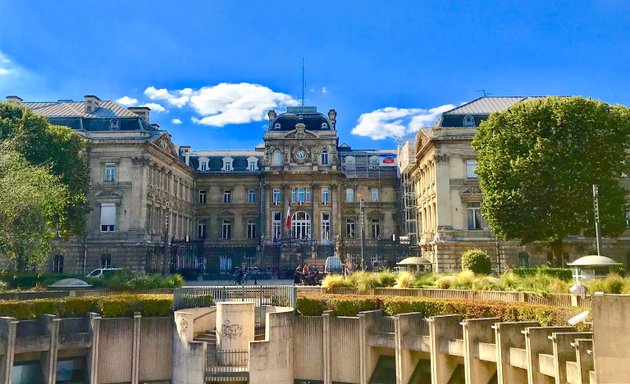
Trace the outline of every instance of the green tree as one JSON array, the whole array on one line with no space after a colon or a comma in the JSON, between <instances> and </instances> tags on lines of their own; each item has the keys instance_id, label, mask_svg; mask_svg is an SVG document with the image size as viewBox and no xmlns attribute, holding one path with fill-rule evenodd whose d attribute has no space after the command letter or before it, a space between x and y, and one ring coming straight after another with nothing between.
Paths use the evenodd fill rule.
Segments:
<instances>
[{"instance_id":1,"label":"green tree","mask_svg":"<svg viewBox=\"0 0 630 384\"><path fill-rule=\"evenodd\" d=\"M41 264L47 259L50 248L50 239L54 237L56 233L54 229L63 220L64 214L71 199L66 187L59 177L52 174L47 167L31 165L22 155L14 151L7 149L8 145L0 143L0 224L0 254L7 257L15 262L17 270L24 271L32 264Z\"/></svg>"},{"instance_id":2,"label":"green tree","mask_svg":"<svg viewBox=\"0 0 630 384\"><path fill-rule=\"evenodd\" d=\"M87 199L87 193L90 187L90 180L87 156L84 150L84 142L78 134L68 127L51 125L45 118L36 115L26 108L6 103L0 103L0 142L4 142L11 149L21 154L31 164L35 166L43 166L55 175L59 176L60 181L66 186L68 193L68 203L65 210L59 217L55 219L58 232L64 237L83 234L85 227L86 214L89 210Z\"/></svg>"},{"instance_id":3,"label":"green tree","mask_svg":"<svg viewBox=\"0 0 630 384\"><path fill-rule=\"evenodd\" d=\"M618 237L625 229L626 191L620 183L621 175L630 173L629 165L626 161L630 142L630 112L628 108L579 97L548 97L516 104L503 112L490 115L479 127L472 143L478 158L477 172L483 193L482 210L495 234L502 239L520 239L523 244L539 241L547 242L553 250L556 262L561 260L563 241L567 236L584 234L590 236L594 235L592 184L599 185L600 220L604 237Z\"/></svg>"}]
</instances>

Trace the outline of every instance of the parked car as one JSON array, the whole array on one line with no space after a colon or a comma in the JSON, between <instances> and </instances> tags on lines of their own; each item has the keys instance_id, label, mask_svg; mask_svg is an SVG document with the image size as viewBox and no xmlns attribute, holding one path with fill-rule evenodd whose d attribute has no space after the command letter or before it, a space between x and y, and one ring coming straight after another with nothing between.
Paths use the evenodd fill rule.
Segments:
<instances>
[{"instance_id":1,"label":"parked car","mask_svg":"<svg viewBox=\"0 0 630 384\"><path fill-rule=\"evenodd\" d=\"M121 268L98 268L91 271L88 275L87 273L86 277L98 278L111 275L118 272L122 272L124 270Z\"/></svg>"}]
</instances>

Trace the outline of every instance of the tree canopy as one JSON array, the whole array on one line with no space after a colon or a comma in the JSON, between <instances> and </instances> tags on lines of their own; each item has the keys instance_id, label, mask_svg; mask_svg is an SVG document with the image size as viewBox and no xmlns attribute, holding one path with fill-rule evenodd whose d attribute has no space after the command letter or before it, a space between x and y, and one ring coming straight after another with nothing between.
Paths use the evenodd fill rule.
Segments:
<instances>
[{"instance_id":1,"label":"tree canopy","mask_svg":"<svg viewBox=\"0 0 630 384\"><path fill-rule=\"evenodd\" d=\"M52 125L44 118L36 115L26 108L0 102L0 224L0 254L15 260L18 269L23 269L32 264L39 264L46 260L50 247L49 240L56 235L65 237L84 233L85 228L85 218L89 208L87 201L87 192L90 186L89 179L89 170L83 140L70 128Z\"/></svg>"},{"instance_id":2,"label":"tree canopy","mask_svg":"<svg viewBox=\"0 0 630 384\"><path fill-rule=\"evenodd\" d=\"M478 159L477 169L483 194L482 209L494 233L501 239L520 239L523 244L539 241L548 242L556 255L561 254L563 239L571 235L594 235L594 219L592 195L592 184L598 185L601 228L604 236L617 237L625 230L626 193L621 180L630 171L627 159L630 146L630 110L622 106L612 106L602 102L578 97L549 97L519 103L500 113L492 114L479 127L472 143Z\"/></svg>"}]
</instances>

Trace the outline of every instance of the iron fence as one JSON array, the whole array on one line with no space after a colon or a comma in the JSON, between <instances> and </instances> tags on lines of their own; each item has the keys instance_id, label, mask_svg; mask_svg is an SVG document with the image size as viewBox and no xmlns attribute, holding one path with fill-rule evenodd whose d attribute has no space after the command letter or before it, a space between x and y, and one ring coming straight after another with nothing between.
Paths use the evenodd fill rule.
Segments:
<instances>
[{"instance_id":1,"label":"iron fence","mask_svg":"<svg viewBox=\"0 0 630 384\"><path fill-rule=\"evenodd\" d=\"M188 287L175 289L174 294L174 310L186 308L190 308L211 306L214 303L230 301L252 302L258 307L267 305L280 306L295 307L297 295L297 286L207 286L205 287Z\"/></svg>"}]
</instances>

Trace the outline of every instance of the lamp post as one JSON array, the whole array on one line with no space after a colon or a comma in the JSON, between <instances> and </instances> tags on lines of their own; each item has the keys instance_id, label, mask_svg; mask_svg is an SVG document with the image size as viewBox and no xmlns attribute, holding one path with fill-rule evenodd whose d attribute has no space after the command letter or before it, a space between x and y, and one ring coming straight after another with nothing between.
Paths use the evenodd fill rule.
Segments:
<instances>
[{"instance_id":1,"label":"lamp post","mask_svg":"<svg viewBox=\"0 0 630 384\"><path fill-rule=\"evenodd\" d=\"M360 262L361 270L365 270L364 261L364 247L365 247L364 243L365 233L364 229L365 225L364 221L365 203L363 199L361 199L360 202Z\"/></svg>"},{"instance_id":2,"label":"lamp post","mask_svg":"<svg viewBox=\"0 0 630 384\"><path fill-rule=\"evenodd\" d=\"M600 220L598 194L598 186L594 184L592 185L593 191L594 217L595 221L596 241L597 255L601 255L601 233Z\"/></svg>"},{"instance_id":3,"label":"lamp post","mask_svg":"<svg viewBox=\"0 0 630 384\"><path fill-rule=\"evenodd\" d=\"M171 206L170 201L167 201L165 205L166 210L165 221L165 230L164 249L164 253L163 274L165 277L168 273L168 255L169 251L168 247L169 243L169 221L171 210Z\"/></svg>"}]
</instances>

